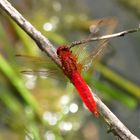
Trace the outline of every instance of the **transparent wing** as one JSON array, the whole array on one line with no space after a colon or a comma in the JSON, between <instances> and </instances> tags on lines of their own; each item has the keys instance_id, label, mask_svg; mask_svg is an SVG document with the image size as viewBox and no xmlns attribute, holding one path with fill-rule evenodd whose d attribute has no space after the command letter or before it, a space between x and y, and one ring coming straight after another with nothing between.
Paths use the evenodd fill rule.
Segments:
<instances>
[{"instance_id":1,"label":"transparent wing","mask_svg":"<svg viewBox=\"0 0 140 140\"><path fill-rule=\"evenodd\" d=\"M98 36L100 32L100 35L111 34L114 30L117 24L117 19L113 17L108 17L110 18L106 18L98 19L94 21L93 20L93 24L91 20L89 27L90 26L89 28L92 35L93 33L93 36Z\"/></svg>"},{"instance_id":2,"label":"transparent wing","mask_svg":"<svg viewBox=\"0 0 140 140\"><path fill-rule=\"evenodd\" d=\"M79 59L78 58L78 63L82 64L83 69L87 71L91 65L95 64L96 61L100 59L102 55L101 55L104 49L107 47L108 41L107 39L99 41L98 42L94 42L91 44L87 43L82 45L77 46L72 48L72 50L75 49L79 50L74 52L78 52L78 55L76 54ZM103 18L105 19L100 19L93 22L93 23L94 24L90 23L90 28L91 34L87 37L87 41L90 38L94 37L98 37L106 34L111 34L116 26L117 22L114 18ZM91 47L87 47L87 45L88 44L88 46L92 46ZM85 38L84 40L86 40Z\"/></svg>"},{"instance_id":3,"label":"transparent wing","mask_svg":"<svg viewBox=\"0 0 140 140\"><path fill-rule=\"evenodd\" d=\"M98 44L94 49L89 52L91 53L87 52L88 53L87 57L85 57L80 63L84 64L83 65L83 70L86 71L92 66L94 66L97 61L99 61L100 57L101 58L103 51L107 46L108 40L102 40L102 41L98 43Z\"/></svg>"},{"instance_id":4,"label":"transparent wing","mask_svg":"<svg viewBox=\"0 0 140 140\"><path fill-rule=\"evenodd\" d=\"M66 79L63 73L54 63L53 61L48 58L44 57L45 58L40 57L24 55L16 55L17 61L19 65L20 72L25 75L32 75L43 78L47 78L47 77L60 80L66 80Z\"/></svg>"},{"instance_id":5,"label":"transparent wing","mask_svg":"<svg viewBox=\"0 0 140 140\"><path fill-rule=\"evenodd\" d=\"M47 67L51 65L51 67L53 63L52 60L47 57L41 57L31 56L22 54L18 54L14 56L16 56L17 64L18 62L19 66L23 67L27 67L36 68L36 69L42 67Z\"/></svg>"}]
</instances>

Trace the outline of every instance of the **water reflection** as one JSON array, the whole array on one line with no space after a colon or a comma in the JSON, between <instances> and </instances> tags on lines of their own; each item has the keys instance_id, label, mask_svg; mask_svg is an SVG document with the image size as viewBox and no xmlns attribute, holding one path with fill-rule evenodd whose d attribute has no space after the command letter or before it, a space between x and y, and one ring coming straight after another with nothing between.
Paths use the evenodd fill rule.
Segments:
<instances>
[{"instance_id":1,"label":"water reflection","mask_svg":"<svg viewBox=\"0 0 140 140\"><path fill-rule=\"evenodd\" d=\"M64 121L60 123L59 126L60 130L63 131L70 131L72 128L73 127L71 122L64 122Z\"/></svg>"},{"instance_id":2,"label":"water reflection","mask_svg":"<svg viewBox=\"0 0 140 140\"><path fill-rule=\"evenodd\" d=\"M61 97L60 102L61 105L67 105L68 104L70 100L69 97L64 95L64 96Z\"/></svg>"},{"instance_id":3,"label":"water reflection","mask_svg":"<svg viewBox=\"0 0 140 140\"><path fill-rule=\"evenodd\" d=\"M52 23L48 22L43 25L43 29L46 31L52 31L53 27Z\"/></svg>"},{"instance_id":4,"label":"water reflection","mask_svg":"<svg viewBox=\"0 0 140 140\"><path fill-rule=\"evenodd\" d=\"M54 1L53 4L53 9L58 12L59 11L62 9L62 6L60 2L58 1Z\"/></svg>"},{"instance_id":5,"label":"water reflection","mask_svg":"<svg viewBox=\"0 0 140 140\"><path fill-rule=\"evenodd\" d=\"M33 89L35 86L37 78L37 76L28 74L24 74L23 76L25 77L23 77L25 82L25 86L29 89Z\"/></svg>"},{"instance_id":6,"label":"water reflection","mask_svg":"<svg viewBox=\"0 0 140 140\"><path fill-rule=\"evenodd\" d=\"M60 119L60 115L55 114L57 113L45 112L43 115L43 119L47 121L50 125L56 125L58 120Z\"/></svg>"},{"instance_id":7,"label":"water reflection","mask_svg":"<svg viewBox=\"0 0 140 140\"><path fill-rule=\"evenodd\" d=\"M45 140L55 140L55 136L54 133L50 132L52 131L47 131L44 136Z\"/></svg>"},{"instance_id":8,"label":"water reflection","mask_svg":"<svg viewBox=\"0 0 140 140\"><path fill-rule=\"evenodd\" d=\"M69 109L71 113L76 113L78 110L78 105L76 103L72 103L71 105L70 103Z\"/></svg>"}]
</instances>

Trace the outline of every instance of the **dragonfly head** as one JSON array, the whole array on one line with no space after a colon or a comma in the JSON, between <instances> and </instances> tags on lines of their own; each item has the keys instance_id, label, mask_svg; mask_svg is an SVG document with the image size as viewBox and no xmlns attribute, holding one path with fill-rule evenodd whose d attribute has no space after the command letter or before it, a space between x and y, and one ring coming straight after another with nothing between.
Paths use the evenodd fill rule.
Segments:
<instances>
[{"instance_id":1,"label":"dragonfly head","mask_svg":"<svg viewBox=\"0 0 140 140\"><path fill-rule=\"evenodd\" d=\"M65 45L61 45L63 46L59 46L57 50L57 55L60 56L62 54L60 53L69 52L70 51L68 47Z\"/></svg>"}]
</instances>

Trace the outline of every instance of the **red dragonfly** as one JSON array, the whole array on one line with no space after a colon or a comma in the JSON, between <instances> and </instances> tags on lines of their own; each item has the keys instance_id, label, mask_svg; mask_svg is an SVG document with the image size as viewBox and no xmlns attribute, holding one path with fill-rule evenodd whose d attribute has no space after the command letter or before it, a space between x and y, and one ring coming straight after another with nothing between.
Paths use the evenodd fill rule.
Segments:
<instances>
[{"instance_id":1,"label":"red dragonfly","mask_svg":"<svg viewBox=\"0 0 140 140\"><path fill-rule=\"evenodd\" d=\"M99 114L97 109L95 99L94 101L94 96L88 86L84 79L82 78L81 74L82 64L78 63L77 58L73 53L72 54L71 48L78 44L83 44L85 42L89 42L85 40L83 41L73 42L70 46L64 45L59 46L57 50L57 54L62 64L62 67L63 71L65 74L70 80L73 84L77 90L82 100L90 111L91 111L97 118ZM102 40L102 42L100 42L98 48L92 53L91 54L89 58L91 59L92 56L92 59L94 54L94 56L98 56L102 49L106 46L107 42L107 40ZM100 19L97 23L96 27L102 26L102 25L106 24L105 21L101 20ZM112 32L112 28L113 30L112 26L111 29L107 30L109 31L108 33ZM95 32L91 34L94 36L95 36Z\"/></svg>"},{"instance_id":2,"label":"red dragonfly","mask_svg":"<svg viewBox=\"0 0 140 140\"><path fill-rule=\"evenodd\" d=\"M73 42L70 46L64 45L59 46L57 50L57 54L62 64L62 67L63 71L67 76L73 84L77 90L81 98L89 110L97 117L99 116L98 109L97 111L96 103L94 99L94 96L88 86L84 79L82 78L81 73L81 64L77 62L77 58L72 52L70 49L72 47L78 44L83 44L87 42L88 42L89 39L84 39L86 40ZM105 39L102 44L101 42L100 45L96 50L96 55L94 51L94 53L97 57L98 56L102 49L106 46L107 42ZM97 23L96 27L96 29L94 25L94 30L92 34L91 33L92 37L95 36L98 27L97 26L102 26L102 23L104 26L105 20L99 20ZM112 30L115 26L115 24L113 28L108 30L108 34L111 30L112 33Z\"/></svg>"},{"instance_id":3,"label":"red dragonfly","mask_svg":"<svg viewBox=\"0 0 140 140\"><path fill-rule=\"evenodd\" d=\"M95 114L95 116L98 116L98 112L97 110L95 101L93 97L92 93L88 87L87 83L85 82L80 73L80 69L79 69L81 65L77 63L77 59L72 53L68 47L69 46L60 46L57 50L57 54L62 64L62 67L63 71L71 81L77 90L81 98L91 112Z\"/></svg>"}]
</instances>

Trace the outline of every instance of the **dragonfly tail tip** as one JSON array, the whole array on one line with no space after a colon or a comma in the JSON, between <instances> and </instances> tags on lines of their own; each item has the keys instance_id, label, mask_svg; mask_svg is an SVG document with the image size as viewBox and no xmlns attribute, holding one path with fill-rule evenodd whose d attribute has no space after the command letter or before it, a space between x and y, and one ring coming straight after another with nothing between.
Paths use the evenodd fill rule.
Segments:
<instances>
[{"instance_id":1,"label":"dragonfly tail tip","mask_svg":"<svg viewBox=\"0 0 140 140\"><path fill-rule=\"evenodd\" d=\"M99 113L100 112L96 111L92 114L94 114L97 119L99 117Z\"/></svg>"}]
</instances>

